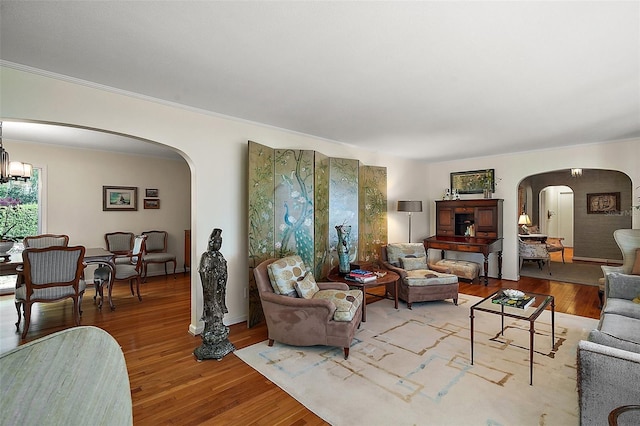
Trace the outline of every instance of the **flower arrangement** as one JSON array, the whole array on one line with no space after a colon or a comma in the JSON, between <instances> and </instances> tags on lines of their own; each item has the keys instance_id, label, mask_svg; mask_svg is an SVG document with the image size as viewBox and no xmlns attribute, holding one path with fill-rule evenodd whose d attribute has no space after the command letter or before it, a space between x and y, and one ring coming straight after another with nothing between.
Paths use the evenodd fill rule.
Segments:
<instances>
[{"instance_id":1,"label":"flower arrangement","mask_svg":"<svg viewBox=\"0 0 640 426\"><path fill-rule=\"evenodd\" d=\"M12 213L16 211L21 202L20 200L12 197L7 197L3 198L0 198L0 218L3 218L2 225L0 232L0 241L7 241L6 235L18 224L16 223L10 224L9 219Z\"/></svg>"}]
</instances>

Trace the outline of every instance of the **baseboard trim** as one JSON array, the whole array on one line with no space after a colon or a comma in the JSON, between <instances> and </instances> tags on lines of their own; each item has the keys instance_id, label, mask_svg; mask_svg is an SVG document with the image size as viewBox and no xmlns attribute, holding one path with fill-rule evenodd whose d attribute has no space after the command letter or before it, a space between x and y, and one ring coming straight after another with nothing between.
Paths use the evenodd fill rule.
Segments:
<instances>
[{"instance_id":1,"label":"baseboard trim","mask_svg":"<svg viewBox=\"0 0 640 426\"><path fill-rule=\"evenodd\" d=\"M572 260L577 261L588 262L604 264L609 265L622 265L623 262L619 260L606 259L602 258L597 258L583 257L573 256Z\"/></svg>"}]
</instances>

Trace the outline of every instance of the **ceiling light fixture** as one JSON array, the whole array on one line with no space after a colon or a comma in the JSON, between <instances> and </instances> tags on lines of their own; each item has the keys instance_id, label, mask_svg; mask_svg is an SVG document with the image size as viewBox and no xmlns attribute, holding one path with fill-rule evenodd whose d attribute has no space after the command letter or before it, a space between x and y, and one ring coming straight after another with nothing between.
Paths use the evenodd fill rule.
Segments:
<instances>
[{"instance_id":1,"label":"ceiling light fixture","mask_svg":"<svg viewBox=\"0 0 640 426\"><path fill-rule=\"evenodd\" d=\"M571 171L571 175L573 178L577 178L582 176L582 169L580 168L572 168Z\"/></svg>"},{"instance_id":2,"label":"ceiling light fixture","mask_svg":"<svg viewBox=\"0 0 640 426\"><path fill-rule=\"evenodd\" d=\"M31 178L32 172L32 165L29 163L25 163L17 161L10 161L9 153L3 148L2 129L2 122L0 122L0 183L5 183L10 181L11 179L16 180L21 180L26 181Z\"/></svg>"}]
</instances>

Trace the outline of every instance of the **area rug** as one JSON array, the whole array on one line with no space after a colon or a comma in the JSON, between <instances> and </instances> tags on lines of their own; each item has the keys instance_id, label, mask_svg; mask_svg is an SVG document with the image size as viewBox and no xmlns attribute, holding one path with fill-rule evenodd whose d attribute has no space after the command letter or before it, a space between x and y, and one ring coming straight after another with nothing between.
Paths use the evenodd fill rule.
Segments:
<instances>
[{"instance_id":1,"label":"area rug","mask_svg":"<svg viewBox=\"0 0 640 426\"><path fill-rule=\"evenodd\" d=\"M524 276L556 281L581 284L597 286L599 278L603 277L603 273L600 264L571 263L551 262L550 268L551 270L551 275L549 275L549 268L544 264L541 270L535 262L524 262L519 275Z\"/></svg>"},{"instance_id":2,"label":"area rug","mask_svg":"<svg viewBox=\"0 0 640 426\"><path fill-rule=\"evenodd\" d=\"M449 301L414 303L412 311L401 305L399 310L393 309L393 301L383 300L367 306L367 322L360 327L351 346L349 359L344 361L342 349L321 346L311 347L291 347L277 342L269 348L266 341L234 352L237 356L331 425L578 425L578 412L576 377L576 346L597 324L597 320L556 313L555 322L555 342L551 342L550 311L545 311L536 322L533 386L529 385L529 343L528 322L505 317L505 336L500 336L500 316L482 312L475 313L474 365L470 365L470 340L469 307L481 299L461 294L458 307Z\"/></svg>"}]
</instances>

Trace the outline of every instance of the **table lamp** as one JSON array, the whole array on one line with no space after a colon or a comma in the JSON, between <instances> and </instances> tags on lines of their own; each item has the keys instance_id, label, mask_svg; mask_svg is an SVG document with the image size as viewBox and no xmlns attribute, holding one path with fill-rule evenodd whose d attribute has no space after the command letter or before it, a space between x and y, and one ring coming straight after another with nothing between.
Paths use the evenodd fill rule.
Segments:
<instances>
[{"instance_id":1,"label":"table lamp","mask_svg":"<svg viewBox=\"0 0 640 426\"><path fill-rule=\"evenodd\" d=\"M528 230L527 226L531 226L531 221L528 215L524 213L522 213L519 217L518 221L518 225L520 225L522 234L526 235L529 234L529 230Z\"/></svg>"}]
</instances>

